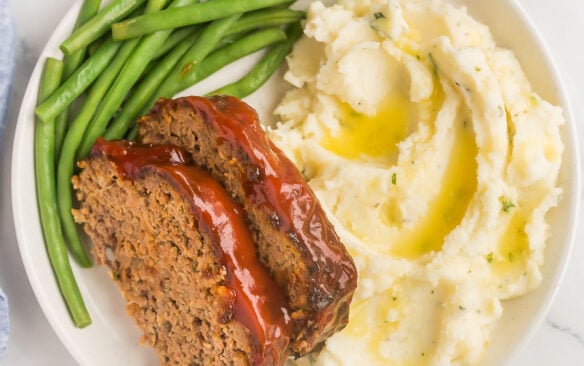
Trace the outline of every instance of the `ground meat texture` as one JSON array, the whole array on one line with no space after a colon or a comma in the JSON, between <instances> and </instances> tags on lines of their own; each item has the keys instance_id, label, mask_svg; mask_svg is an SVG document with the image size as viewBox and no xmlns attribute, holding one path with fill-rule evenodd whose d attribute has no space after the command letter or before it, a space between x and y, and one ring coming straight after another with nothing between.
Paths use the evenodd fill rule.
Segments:
<instances>
[{"instance_id":1,"label":"ground meat texture","mask_svg":"<svg viewBox=\"0 0 584 366\"><path fill-rule=\"evenodd\" d=\"M283 292L256 258L252 236L244 221L242 211L222 188L206 171L188 164L189 157L181 149L170 146L147 147L125 142L107 142L99 140L87 161L81 163L82 171L73 181L82 207L73 214L94 242L93 249L97 263L108 265L126 299L128 312L143 331L143 341L156 349L163 365L281 365L285 361L289 342L290 324Z\"/></svg>"},{"instance_id":2,"label":"ground meat texture","mask_svg":"<svg viewBox=\"0 0 584 366\"><path fill-rule=\"evenodd\" d=\"M281 287L285 288L294 325L290 354L300 356L318 348L328 337L345 326L348 320L349 305L357 282L357 273L353 262L324 213L314 194L294 165L267 138L261 127L254 110L236 98L220 96L210 98L190 97L171 100L161 99L150 113L139 120L139 139L144 143L162 144L168 143L180 146L192 154L195 163L204 167L219 180L236 201L244 207L251 228L255 236L258 254L263 263L268 267Z\"/></svg>"}]
</instances>

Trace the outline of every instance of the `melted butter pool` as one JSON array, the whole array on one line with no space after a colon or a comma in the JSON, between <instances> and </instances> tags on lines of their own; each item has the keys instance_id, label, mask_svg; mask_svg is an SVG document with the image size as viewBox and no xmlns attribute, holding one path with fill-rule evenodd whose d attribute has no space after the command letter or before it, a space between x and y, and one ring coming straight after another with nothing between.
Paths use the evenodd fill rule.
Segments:
<instances>
[{"instance_id":1,"label":"melted butter pool","mask_svg":"<svg viewBox=\"0 0 584 366\"><path fill-rule=\"evenodd\" d=\"M444 98L444 92L437 86L431 98L419 103L412 103L405 93L396 92L387 97L379 106L376 115L370 116L356 112L348 105L342 105L339 118L340 122L340 131L334 136L328 135L320 142L323 147L340 156L353 160L357 160L367 157L376 159L390 165L396 163L399 155L398 144L409 136L417 123L433 123ZM476 163L477 148L474 133L470 124L462 121L454 127L455 138L449 158L439 194L429 203L427 213L413 228L401 230L396 238L392 238L392 243L389 253L397 257L408 259L416 259L428 253L440 251L447 234L458 226L465 214L468 205L477 188ZM392 218L392 209L388 209L388 223L396 223Z\"/></svg>"},{"instance_id":2,"label":"melted butter pool","mask_svg":"<svg viewBox=\"0 0 584 366\"><path fill-rule=\"evenodd\" d=\"M469 203L477 188L477 164L475 159L478 151L472 129L469 124L461 122L455 126L455 136L453 145L442 182L439 194L429 204L426 216L410 229L402 230L392 243L391 254L401 258L415 259L431 252L436 252L440 250L447 234L457 227L464 216Z\"/></svg>"},{"instance_id":3,"label":"melted butter pool","mask_svg":"<svg viewBox=\"0 0 584 366\"><path fill-rule=\"evenodd\" d=\"M412 126L417 116L417 109L415 104L409 101L407 97L400 93L394 93L383 101L379 106L376 115L370 116L356 112L346 104L342 106L339 118L340 124L340 132L335 136L327 135L320 144L328 150L347 159L356 160L364 157L364 156L381 160L392 164L397 161L398 151L398 143L405 139L409 134Z\"/></svg>"}]
</instances>

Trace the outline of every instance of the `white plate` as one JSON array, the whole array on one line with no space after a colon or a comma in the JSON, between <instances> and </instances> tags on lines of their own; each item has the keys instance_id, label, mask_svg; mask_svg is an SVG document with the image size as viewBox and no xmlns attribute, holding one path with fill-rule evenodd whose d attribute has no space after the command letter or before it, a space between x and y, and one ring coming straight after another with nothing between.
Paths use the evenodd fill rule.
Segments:
<instances>
[{"instance_id":1,"label":"white plate","mask_svg":"<svg viewBox=\"0 0 584 366\"><path fill-rule=\"evenodd\" d=\"M32 75L22 104L15 135L12 171L12 200L17 235L21 254L30 283L45 314L62 341L78 362L83 365L154 365L159 363L152 349L139 346L140 333L124 312L124 304L116 285L111 281L103 268L82 269L74 264L73 268L93 321L89 328L75 329L59 293L45 250L38 214L34 181L33 137L34 111L39 80L44 60L46 56L61 57L58 47L70 32L80 5L78 1L65 17L48 42ZM536 92L549 101L563 107L567 123L562 133L566 148L559 183L564 193L559 206L550 213L549 218L552 228L552 234L548 244L542 269L544 280L539 288L526 296L504 303L504 314L492 336L492 343L487 350L483 365L500 365L508 362L527 342L541 323L550 306L564 271L573 237L578 210L580 179L575 127L568 102L548 52L534 28L518 5L511 0L451 0L459 4L465 4L476 19L490 26L499 45L513 49L524 67ZM270 112L285 88L279 78L275 78L247 100L266 122L273 118ZM249 68L250 61L259 57L255 55L224 70L220 76L206 82L186 93L200 94L241 75Z\"/></svg>"}]
</instances>

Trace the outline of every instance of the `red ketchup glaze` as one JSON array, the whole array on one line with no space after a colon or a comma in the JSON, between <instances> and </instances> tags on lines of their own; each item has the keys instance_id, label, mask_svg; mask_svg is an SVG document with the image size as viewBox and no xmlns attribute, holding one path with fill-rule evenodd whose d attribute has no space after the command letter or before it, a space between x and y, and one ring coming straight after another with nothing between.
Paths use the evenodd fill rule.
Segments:
<instances>
[{"instance_id":1,"label":"red ketchup glaze","mask_svg":"<svg viewBox=\"0 0 584 366\"><path fill-rule=\"evenodd\" d=\"M123 177L134 180L147 172L156 172L166 177L188 200L191 210L199 225L199 229L211 237L217 257L226 270L228 286L233 294L234 318L249 330L259 349L253 356L253 365L279 365L285 363L287 347L290 341L290 322L286 302L282 291L257 258L251 232L245 223L243 210L235 203L219 183L208 173L202 169L193 165L188 165L187 153L181 148L171 145L152 146L123 141L108 142L100 138L94 146L91 153L105 156L116 164Z\"/></svg>"},{"instance_id":2,"label":"red ketchup glaze","mask_svg":"<svg viewBox=\"0 0 584 366\"><path fill-rule=\"evenodd\" d=\"M353 262L337 235L314 194L297 168L267 137L262 129L256 111L237 98L226 96L215 96L210 98L194 97L179 98L179 102L189 104L209 124L220 134L217 144L230 144L234 151L243 151L250 161L248 171L242 173L245 182L244 189L246 194L254 204L268 212L275 212L278 219L277 226L303 253L304 257L312 261L309 270L316 286L311 296L319 314L316 323L323 325L328 323L337 329L341 329L348 322L348 308L357 283L357 272ZM343 298L334 306L330 306L337 294ZM322 335L329 336L336 329L325 329ZM329 323L335 316L339 323Z\"/></svg>"}]
</instances>

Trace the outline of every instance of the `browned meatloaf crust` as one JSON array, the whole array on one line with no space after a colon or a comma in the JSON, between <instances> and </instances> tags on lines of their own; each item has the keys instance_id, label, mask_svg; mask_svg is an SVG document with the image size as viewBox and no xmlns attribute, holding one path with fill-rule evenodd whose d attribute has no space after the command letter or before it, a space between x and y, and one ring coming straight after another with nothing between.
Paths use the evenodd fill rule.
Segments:
<instances>
[{"instance_id":1,"label":"browned meatloaf crust","mask_svg":"<svg viewBox=\"0 0 584 366\"><path fill-rule=\"evenodd\" d=\"M289 343L290 323L282 291L255 255L253 239L241 209L215 179L201 169L188 164L190 158L182 149L170 146L147 147L125 142L108 142L98 140L89 158L80 164L83 170L73 181L83 207L73 213L92 239L97 262L109 266L127 301L127 310L144 332L143 341L157 349L162 365L271 365L284 363Z\"/></svg>"},{"instance_id":2,"label":"browned meatloaf crust","mask_svg":"<svg viewBox=\"0 0 584 366\"><path fill-rule=\"evenodd\" d=\"M195 163L206 168L214 177L220 181L236 202L243 206L255 238L259 257L272 273L280 286L285 289L293 323L291 354L299 356L316 349L328 337L345 326L348 320L349 305L356 286L357 276L355 266L324 213L314 194L291 161L268 140L253 109L238 99L224 96L217 96L212 98L190 97L171 100L160 99L149 114L139 120L139 137L143 143L179 145L190 153Z\"/></svg>"}]
</instances>

